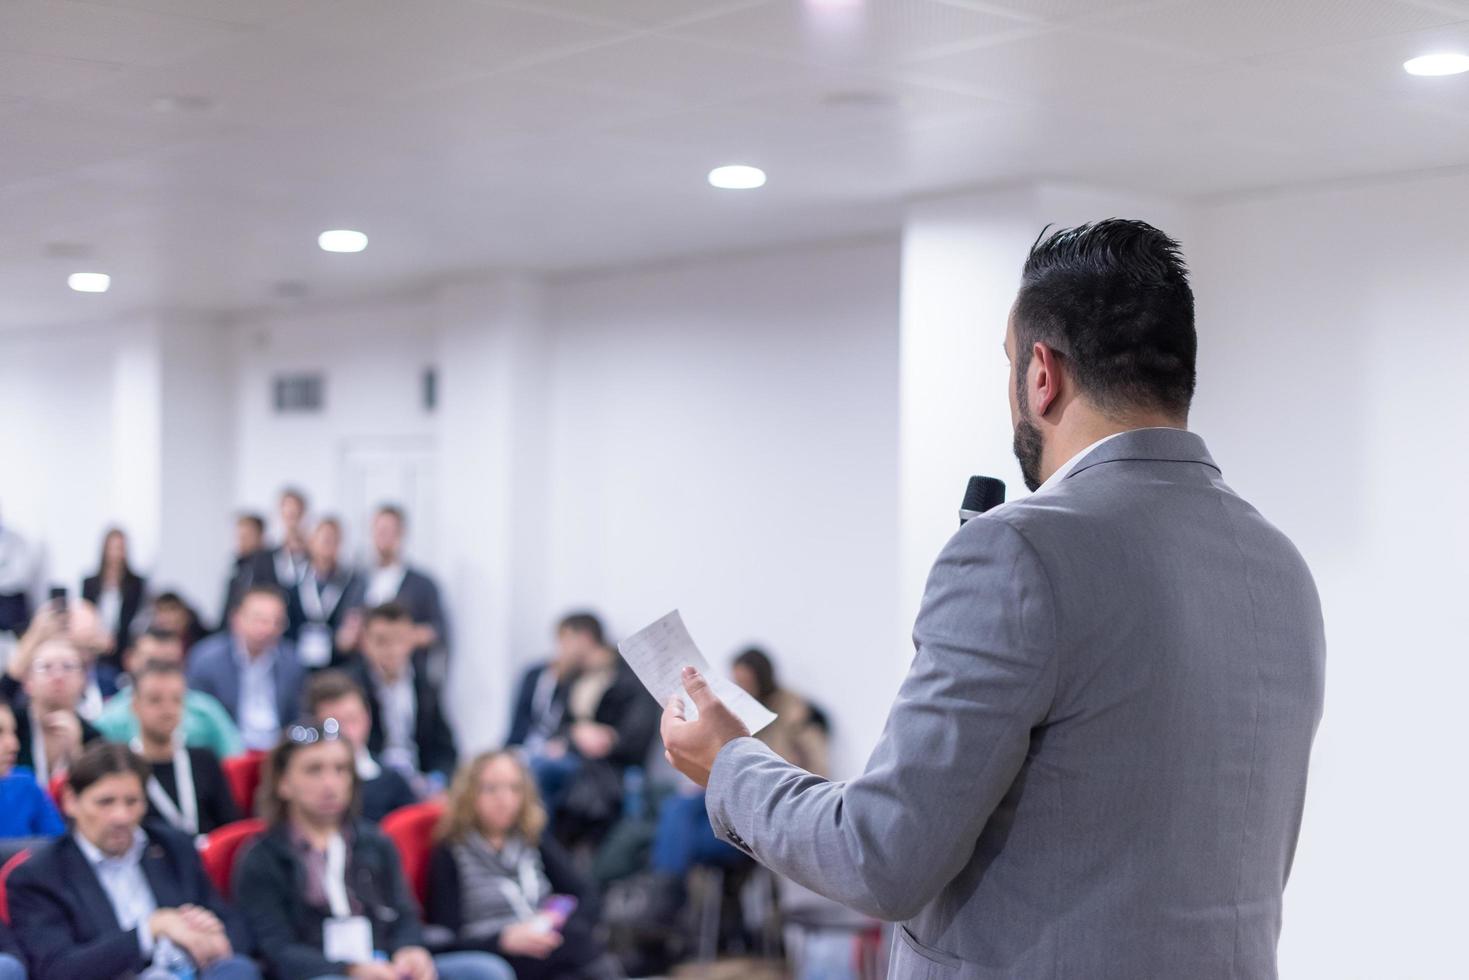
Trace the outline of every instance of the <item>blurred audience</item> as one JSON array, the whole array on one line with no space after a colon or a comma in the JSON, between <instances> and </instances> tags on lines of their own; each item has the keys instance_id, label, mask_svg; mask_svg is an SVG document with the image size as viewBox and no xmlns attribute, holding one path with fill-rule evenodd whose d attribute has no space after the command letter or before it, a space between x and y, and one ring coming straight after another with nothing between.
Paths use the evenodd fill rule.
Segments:
<instances>
[{"instance_id":1,"label":"blurred audience","mask_svg":"<svg viewBox=\"0 0 1469 980\"><path fill-rule=\"evenodd\" d=\"M0 514L0 633L12 633L18 636L27 628L32 612L32 597L37 588L39 575L39 561L36 552L25 538L3 521L3 514Z\"/></svg>"},{"instance_id":2,"label":"blurred audience","mask_svg":"<svg viewBox=\"0 0 1469 980\"><path fill-rule=\"evenodd\" d=\"M406 564L403 556L406 516L401 508L388 504L378 508L371 522L372 566L360 576L348 601L348 609L362 610L392 602L405 609L413 622L413 646L418 668L430 668L438 681L444 678L449 647L448 627L437 584L425 571ZM343 637L349 648L357 646L356 629L364 624L360 614L348 622Z\"/></svg>"},{"instance_id":3,"label":"blurred audience","mask_svg":"<svg viewBox=\"0 0 1469 980\"><path fill-rule=\"evenodd\" d=\"M598 915L595 895L589 883L576 870L571 857L545 834L546 816L529 773L518 757L508 750L484 752L465 765L455 777L430 860L427 921L449 934L451 948L493 951L508 960L520 980L609 980L616 975L606 962L600 943L593 937Z\"/></svg>"},{"instance_id":4,"label":"blurred audience","mask_svg":"<svg viewBox=\"0 0 1469 980\"><path fill-rule=\"evenodd\" d=\"M776 719L755 736L785 760L816 775L825 777L829 776L828 761L829 727L824 714L807 703L804 699L778 685L773 661L765 651L757 647L750 647L741 652L732 663L732 679L749 694L776 715Z\"/></svg>"},{"instance_id":5,"label":"blurred audience","mask_svg":"<svg viewBox=\"0 0 1469 980\"><path fill-rule=\"evenodd\" d=\"M567 685L576 668L577 645L561 640L562 631L558 629L555 651L551 659L531 667L522 676L513 706L511 726L506 741L507 746L521 747L528 756L538 755L546 744L559 730L565 710L565 697Z\"/></svg>"},{"instance_id":6,"label":"blurred audience","mask_svg":"<svg viewBox=\"0 0 1469 980\"><path fill-rule=\"evenodd\" d=\"M201 835L240 817L217 756L209 748L188 746L181 730L186 694L185 676L179 663L156 659L145 663L133 676L132 710L136 716L139 734L131 741L131 748L149 764L152 774L146 785L149 815L162 820L174 829L191 835Z\"/></svg>"},{"instance_id":7,"label":"blurred audience","mask_svg":"<svg viewBox=\"0 0 1469 980\"><path fill-rule=\"evenodd\" d=\"M115 659L129 647L135 622L144 606L146 583L130 566L127 537L122 530L114 527L107 530L104 536L98 571L83 580L81 597L94 605L103 627L111 631L113 639L108 657Z\"/></svg>"},{"instance_id":8,"label":"blurred audience","mask_svg":"<svg viewBox=\"0 0 1469 980\"><path fill-rule=\"evenodd\" d=\"M24 637L8 669L22 671L24 679L21 688L25 697L12 699L19 741L18 763L32 770L39 786L48 787L52 777L64 771L81 752L83 745L101 738L101 733L77 713L86 683L85 659L79 649L64 633L55 632L31 646ZM28 638L40 624L34 624Z\"/></svg>"},{"instance_id":9,"label":"blurred audience","mask_svg":"<svg viewBox=\"0 0 1469 980\"><path fill-rule=\"evenodd\" d=\"M20 743L15 713L7 702L0 701L0 838L54 837L64 832L65 827L48 792L38 785L34 774L30 769L17 765L20 753ZM5 950L4 944L0 942L0 952ZM0 969L0 980L4 979L4 972Z\"/></svg>"},{"instance_id":10,"label":"blurred audience","mask_svg":"<svg viewBox=\"0 0 1469 980\"><path fill-rule=\"evenodd\" d=\"M335 518L327 517L318 522L311 532L308 543L308 558L300 579L289 593L289 636L295 643L303 666L311 670L338 663L342 660L345 650L338 647L337 637L349 608L345 600L357 581L355 573L340 562L341 526Z\"/></svg>"},{"instance_id":11,"label":"blurred audience","mask_svg":"<svg viewBox=\"0 0 1469 980\"><path fill-rule=\"evenodd\" d=\"M299 490L287 486L280 494L278 508L281 535L279 543L274 547L257 553L252 584L273 584L288 593L294 589L306 572L309 562L306 527L308 505L305 495Z\"/></svg>"},{"instance_id":12,"label":"blurred audience","mask_svg":"<svg viewBox=\"0 0 1469 980\"><path fill-rule=\"evenodd\" d=\"M357 781L353 746L341 738L337 725L295 725L268 758L262 785L260 808L269 828L241 859L235 874L235 892L271 969L283 980L346 976L376 980L507 980L514 975L505 961L483 952L459 952L432 956L424 946L418 912L393 844L370 823L355 817Z\"/></svg>"},{"instance_id":13,"label":"blurred audience","mask_svg":"<svg viewBox=\"0 0 1469 980\"><path fill-rule=\"evenodd\" d=\"M183 641L178 634L155 625L140 634L124 657L125 674L119 680L119 692L108 700L94 725L110 741L129 742L138 735L138 721L133 709L135 677L148 663L167 663L183 668L185 657ZM217 759L226 759L244 751L244 745L238 729L230 715L215 697L200 690L190 689L184 692L182 720L179 727L185 746L208 749Z\"/></svg>"},{"instance_id":14,"label":"blurred audience","mask_svg":"<svg viewBox=\"0 0 1469 980\"><path fill-rule=\"evenodd\" d=\"M267 749L274 745L284 724L297 715L303 673L292 644L282 638L286 624L285 600L279 589L272 585L255 585L246 590L230 620L230 629L200 642L190 654L187 672L189 687L215 697L235 721L247 749Z\"/></svg>"},{"instance_id":15,"label":"blurred audience","mask_svg":"<svg viewBox=\"0 0 1469 980\"><path fill-rule=\"evenodd\" d=\"M165 592L158 595L153 601L148 625L181 637L186 656L196 643L208 634L197 613L182 596L174 592Z\"/></svg>"},{"instance_id":16,"label":"blurred audience","mask_svg":"<svg viewBox=\"0 0 1469 980\"><path fill-rule=\"evenodd\" d=\"M458 756L454 736L443 710L437 687L414 662L415 625L405 607L388 602L367 612L362 632L360 656L348 669L367 695L372 722L369 745L374 756L406 776L423 796L443 789L452 777Z\"/></svg>"},{"instance_id":17,"label":"blurred audience","mask_svg":"<svg viewBox=\"0 0 1469 980\"><path fill-rule=\"evenodd\" d=\"M252 512L238 514L235 523L235 554L227 583L221 615L222 625L226 624L244 594L254 583L260 563L257 559L265 545L265 520L260 515Z\"/></svg>"},{"instance_id":18,"label":"blurred audience","mask_svg":"<svg viewBox=\"0 0 1469 980\"><path fill-rule=\"evenodd\" d=\"M11 922L35 980L69 980L140 975L146 978L197 976L204 980L258 980L260 973L248 956L250 943L240 920L215 892L205 874L191 838L161 826L143 823L148 765L126 747L103 742L90 747L72 767L63 794L63 806L75 829L29 858L10 877L7 889Z\"/></svg>"},{"instance_id":19,"label":"blurred audience","mask_svg":"<svg viewBox=\"0 0 1469 980\"><path fill-rule=\"evenodd\" d=\"M372 724L365 692L353 676L341 670L323 670L311 676L305 688L304 706L307 717L319 727L334 718L342 736L354 749L362 817L375 823L394 810L417 802L418 798L403 775L375 758L369 747Z\"/></svg>"}]
</instances>

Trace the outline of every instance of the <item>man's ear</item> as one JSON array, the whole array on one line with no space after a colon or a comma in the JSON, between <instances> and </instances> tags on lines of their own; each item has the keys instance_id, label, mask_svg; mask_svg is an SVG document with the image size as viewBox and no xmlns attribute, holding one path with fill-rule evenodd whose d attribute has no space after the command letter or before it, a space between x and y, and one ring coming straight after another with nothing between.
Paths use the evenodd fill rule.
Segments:
<instances>
[{"instance_id":1,"label":"man's ear","mask_svg":"<svg viewBox=\"0 0 1469 980\"><path fill-rule=\"evenodd\" d=\"M1044 417L1050 408L1060 397L1066 381L1060 367L1060 355L1046 344L1037 341L1033 346L1027 381L1030 397L1030 408L1036 417Z\"/></svg>"},{"instance_id":2,"label":"man's ear","mask_svg":"<svg viewBox=\"0 0 1469 980\"><path fill-rule=\"evenodd\" d=\"M63 783L61 798L61 807L63 814L69 818L74 820L76 815L77 802L77 797L69 783Z\"/></svg>"}]
</instances>

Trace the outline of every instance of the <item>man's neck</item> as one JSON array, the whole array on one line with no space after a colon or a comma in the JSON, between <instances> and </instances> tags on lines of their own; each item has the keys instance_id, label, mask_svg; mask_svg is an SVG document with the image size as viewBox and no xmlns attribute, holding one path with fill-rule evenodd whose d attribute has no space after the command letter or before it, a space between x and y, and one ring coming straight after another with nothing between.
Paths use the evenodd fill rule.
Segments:
<instances>
[{"instance_id":1,"label":"man's neck","mask_svg":"<svg viewBox=\"0 0 1469 980\"><path fill-rule=\"evenodd\" d=\"M333 560L328 561L319 561L313 563L313 573L318 580L325 580L330 579L335 572L337 563Z\"/></svg>"},{"instance_id":2,"label":"man's neck","mask_svg":"<svg viewBox=\"0 0 1469 980\"><path fill-rule=\"evenodd\" d=\"M390 684L395 684L406 674L406 665L393 665L397 668L390 672L383 664L373 663L373 670L383 682Z\"/></svg>"},{"instance_id":3,"label":"man's neck","mask_svg":"<svg viewBox=\"0 0 1469 980\"><path fill-rule=\"evenodd\" d=\"M150 762L162 762L169 761L173 758L174 746L172 733L161 739L155 735L144 732L141 736L143 758Z\"/></svg>"},{"instance_id":4,"label":"man's neck","mask_svg":"<svg viewBox=\"0 0 1469 980\"><path fill-rule=\"evenodd\" d=\"M1186 421L1158 413L1143 413L1119 419L1093 413L1074 424L1058 428L1044 446L1042 466L1043 470L1042 481L1047 480L1076 455L1096 443L1113 435L1144 428L1186 428Z\"/></svg>"},{"instance_id":5,"label":"man's neck","mask_svg":"<svg viewBox=\"0 0 1469 980\"><path fill-rule=\"evenodd\" d=\"M399 554L384 555L380 553L377 558L377 567L380 569L388 569L396 567L401 564Z\"/></svg>"}]
</instances>

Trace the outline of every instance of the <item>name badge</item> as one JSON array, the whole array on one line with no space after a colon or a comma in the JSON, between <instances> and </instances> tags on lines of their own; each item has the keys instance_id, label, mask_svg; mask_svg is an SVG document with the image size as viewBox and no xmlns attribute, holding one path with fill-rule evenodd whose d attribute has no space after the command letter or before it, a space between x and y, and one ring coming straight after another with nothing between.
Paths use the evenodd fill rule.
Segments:
<instances>
[{"instance_id":1,"label":"name badge","mask_svg":"<svg viewBox=\"0 0 1469 980\"><path fill-rule=\"evenodd\" d=\"M374 956L372 926L365 916L327 918L323 924L323 952L327 960L336 963L354 964L371 962Z\"/></svg>"},{"instance_id":2,"label":"name badge","mask_svg":"<svg viewBox=\"0 0 1469 980\"><path fill-rule=\"evenodd\" d=\"M321 623L309 622L302 625L297 645L298 657L302 664L309 668L324 667L330 663L333 651L333 638L330 629Z\"/></svg>"}]
</instances>

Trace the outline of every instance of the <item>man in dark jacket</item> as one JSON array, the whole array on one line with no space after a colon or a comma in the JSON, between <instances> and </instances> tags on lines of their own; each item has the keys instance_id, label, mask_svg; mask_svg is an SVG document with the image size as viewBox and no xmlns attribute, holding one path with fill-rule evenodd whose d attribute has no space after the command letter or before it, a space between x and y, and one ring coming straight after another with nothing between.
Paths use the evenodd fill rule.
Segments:
<instances>
[{"instance_id":1,"label":"man in dark jacket","mask_svg":"<svg viewBox=\"0 0 1469 980\"><path fill-rule=\"evenodd\" d=\"M8 904L13 927L28 960L33 980L124 977L155 967L173 974L193 969L202 980L259 980L259 970L242 954L251 948L245 927L212 888L190 838L158 825L141 826L146 807L145 783L150 773L146 763L124 746L100 742L87 749L69 771L62 804L76 829L37 853L13 873L8 884Z\"/></svg>"}]
</instances>

